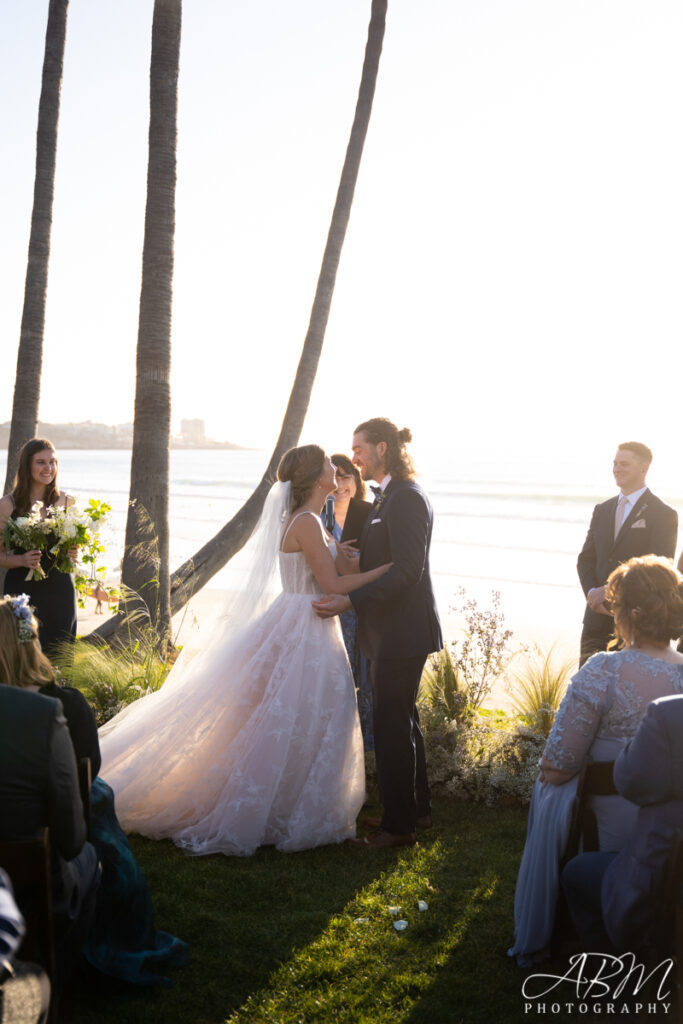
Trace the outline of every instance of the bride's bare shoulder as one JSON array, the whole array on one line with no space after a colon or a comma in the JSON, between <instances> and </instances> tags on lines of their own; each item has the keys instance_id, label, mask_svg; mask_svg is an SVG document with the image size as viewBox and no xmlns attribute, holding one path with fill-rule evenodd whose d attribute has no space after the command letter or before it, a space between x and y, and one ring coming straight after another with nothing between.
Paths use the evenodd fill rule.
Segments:
<instances>
[{"instance_id":1,"label":"bride's bare shoulder","mask_svg":"<svg viewBox=\"0 0 683 1024\"><path fill-rule=\"evenodd\" d=\"M309 548L318 542L322 543L324 539L322 523L319 516L307 509L296 513L291 517L284 531L281 549L284 553L294 553Z\"/></svg>"}]
</instances>

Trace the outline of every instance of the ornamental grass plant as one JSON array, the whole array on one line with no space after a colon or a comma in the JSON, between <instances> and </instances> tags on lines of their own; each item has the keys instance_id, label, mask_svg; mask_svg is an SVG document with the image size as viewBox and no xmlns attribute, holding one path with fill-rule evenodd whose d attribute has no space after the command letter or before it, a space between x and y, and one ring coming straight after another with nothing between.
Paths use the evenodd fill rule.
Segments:
<instances>
[{"instance_id":1,"label":"ornamental grass plant","mask_svg":"<svg viewBox=\"0 0 683 1024\"><path fill-rule=\"evenodd\" d=\"M64 645L59 651L54 660L65 681L80 690L93 708L98 726L101 726L131 702L161 687L170 669L170 664L162 661L154 647L146 645L138 639L132 646L109 647L104 641L93 643L78 639L75 644Z\"/></svg>"},{"instance_id":2,"label":"ornamental grass plant","mask_svg":"<svg viewBox=\"0 0 683 1024\"><path fill-rule=\"evenodd\" d=\"M547 738L551 730L558 709L566 691L575 663L573 659L560 660L554 644L546 653L537 647L525 653L523 662L508 678L508 687L514 708L525 723L537 733Z\"/></svg>"}]
</instances>

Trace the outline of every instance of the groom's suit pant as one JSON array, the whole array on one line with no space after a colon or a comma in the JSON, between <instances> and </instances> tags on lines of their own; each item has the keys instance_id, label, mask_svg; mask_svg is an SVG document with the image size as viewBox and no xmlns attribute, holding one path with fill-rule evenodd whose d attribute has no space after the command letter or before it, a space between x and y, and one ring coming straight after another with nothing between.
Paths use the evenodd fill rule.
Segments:
<instances>
[{"instance_id":1,"label":"groom's suit pant","mask_svg":"<svg viewBox=\"0 0 683 1024\"><path fill-rule=\"evenodd\" d=\"M407 834L415 831L417 818L431 814L430 794L427 778L424 742L419 723L416 699L426 655L403 659L381 659L371 662L370 675L373 697L373 713L376 766L381 801L384 809L382 828L394 834Z\"/></svg>"}]
</instances>

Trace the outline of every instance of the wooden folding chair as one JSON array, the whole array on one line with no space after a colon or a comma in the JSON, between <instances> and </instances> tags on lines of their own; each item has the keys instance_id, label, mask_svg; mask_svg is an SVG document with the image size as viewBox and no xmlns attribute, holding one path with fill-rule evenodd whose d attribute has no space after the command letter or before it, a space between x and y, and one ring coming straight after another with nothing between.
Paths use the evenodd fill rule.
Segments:
<instances>
[{"instance_id":1,"label":"wooden folding chair","mask_svg":"<svg viewBox=\"0 0 683 1024\"><path fill-rule=\"evenodd\" d=\"M579 775L575 800L573 805L568 839L564 854L560 863L560 874L567 863L581 852L593 852L599 850L599 842L597 820L590 802L591 796L614 795L618 792L614 786L613 773L614 761L585 763ZM577 936L563 891L560 885L557 903L554 929L551 947L559 953Z\"/></svg>"},{"instance_id":2,"label":"wooden folding chair","mask_svg":"<svg viewBox=\"0 0 683 1024\"><path fill-rule=\"evenodd\" d=\"M89 757L83 757L78 762L77 766L78 774L79 790L83 806L84 817L87 830L88 839L91 839L91 790L92 780L91 761Z\"/></svg>"},{"instance_id":3,"label":"wooden folding chair","mask_svg":"<svg viewBox=\"0 0 683 1024\"><path fill-rule=\"evenodd\" d=\"M52 887L49 830L43 827L35 838L23 840L0 840L0 865L8 874L12 882L17 903L25 919L26 931L20 950L21 959L39 963L49 975L51 987L50 1024L56 1024L57 1015L56 1002L57 998L52 910Z\"/></svg>"},{"instance_id":4,"label":"wooden folding chair","mask_svg":"<svg viewBox=\"0 0 683 1024\"><path fill-rule=\"evenodd\" d=\"M594 796L616 795L618 792L614 784L613 774L614 762L610 761L586 763L580 772L567 845L562 862L562 867L580 852L599 852L599 844L597 820L589 799Z\"/></svg>"}]
</instances>

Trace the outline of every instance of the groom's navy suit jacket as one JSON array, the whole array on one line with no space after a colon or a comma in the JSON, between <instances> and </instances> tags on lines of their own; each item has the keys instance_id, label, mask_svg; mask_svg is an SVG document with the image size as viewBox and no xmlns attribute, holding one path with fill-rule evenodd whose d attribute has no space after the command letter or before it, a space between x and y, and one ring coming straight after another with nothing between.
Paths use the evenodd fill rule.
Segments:
<instances>
[{"instance_id":1,"label":"groom's navy suit jacket","mask_svg":"<svg viewBox=\"0 0 683 1024\"><path fill-rule=\"evenodd\" d=\"M379 508L373 507L364 527L360 544L360 570L365 571L393 561L392 568L383 576L348 595L358 615L358 631L361 650L370 660L411 658L426 655L442 648L443 642L429 571L429 554L433 522L433 512L427 496L415 482L390 480Z\"/></svg>"},{"instance_id":2,"label":"groom's navy suit jacket","mask_svg":"<svg viewBox=\"0 0 683 1024\"><path fill-rule=\"evenodd\" d=\"M584 595L592 588L603 586L611 572L620 564L633 557L651 554L673 558L676 549L678 518L676 511L646 489L629 514L615 541L614 536L615 517L618 500L618 495L595 506L585 543L578 557L577 568ZM584 622L587 626L595 620L605 623L606 617L594 612L587 605Z\"/></svg>"}]
</instances>

